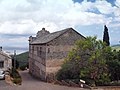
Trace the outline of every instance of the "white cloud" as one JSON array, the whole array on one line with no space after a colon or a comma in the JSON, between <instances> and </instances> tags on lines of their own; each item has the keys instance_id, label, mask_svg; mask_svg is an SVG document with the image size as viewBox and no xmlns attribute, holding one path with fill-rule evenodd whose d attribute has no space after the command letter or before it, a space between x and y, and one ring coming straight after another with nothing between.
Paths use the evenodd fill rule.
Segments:
<instances>
[{"instance_id":1,"label":"white cloud","mask_svg":"<svg viewBox=\"0 0 120 90\"><path fill-rule=\"evenodd\" d=\"M117 5L120 9L120 0L116 0L115 5L116 3L116 7Z\"/></svg>"},{"instance_id":2,"label":"white cloud","mask_svg":"<svg viewBox=\"0 0 120 90\"><path fill-rule=\"evenodd\" d=\"M38 30L34 30L34 31L31 29L37 28L36 25L40 24L40 28L43 27L44 27L49 28L45 26L49 26L50 29L51 26L51 30L49 31L55 31L58 29L62 29L68 27L73 27L77 25L84 25L101 24L108 23L112 22L112 19L105 16L105 15L93 13L94 12L86 12L89 10L94 10L96 7L101 13L106 14L110 14L114 11L114 7L110 6L112 5L106 1L99 1L99 0L94 3L90 2L88 2L85 0L81 3L75 3L71 0L56 0L58 1L50 0L28 0L20 0L18 1L14 0L8 1L10 0L2 0L0 4L0 20L1 24L0 28L0 32L9 33L20 33L18 34L27 33L34 33ZM21 23L25 21L29 21L24 24ZM15 24L18 23L19 21L19 24ZM12 23L15 22L17 23Z\"/></svg>"},{"instance_id":3,"label":"white cloud","mask_svg":"<svg viewBox=\"0 0 120 90\"><path fill-rule=\"evenodd\" d=\"M120 27L120 23L116 23L118 24L111 24L108 26L112 27ZM118 29L119 28L117 28L117 29Z\"/></svg>"},{"instance_id":4,"label":"white cloud","mask_svg":"<svg viewBox=\"0 0 120 90\"><path fill-rule=\"evenodd\" d=\"M97 0L95 4L94 2L96 8L103 14L110 14L114 12L115 8L113 7L112 6L112 5L105 0L100 0L102 1L99 0L98 1Z\"/></svg>"},{"instance_id":5,"label":"white cloud","mask_svg":"<svg viewBox=\"0 0 120 90\"><path fill-rule=\"evenodd\" d=\"M31 20L24 20L19 22L11 21L7 21L3 23L1 23L0 28L0 33L7 34L27 34L25 33L29 34L35 32L33 30L36 24Z\"/></svg>"},{"instance_id":6,"label":"white cloud","mask_svg":"<svg viewBox=\"0 0 120 90\"><path fill-rule=\"evenodd\" d=\"M112 27L119 27L120 25L119 23L113 23L116 22L120 22L120 0L116 0L115 3L116 6L112 6L110 3L105 0L97 0L94 2L87 2L87 0L85 0L81 3L75 3L71 0L28 0L0 0L0 33L5 34L36 34L39 29L40 31L42 27L44 27L51 32L52 32L66 28L70 27L74 27L73 28L80 25L82 26L89 25L95 25L97 24L101 25L106 24ZM16 40L10 40L11 42L15 42L18 38L14 39ZM21 39L22 42L26 42L26 39ZM96 13L97 10L100 13ZM111 15L113 16L108 16ZM5 40L4 41L7 43Z\"/></svg>"},{"instance_id":7,"label":"white cloud","mask_svg":"<svg viewBox=\"0 0 120 90\"><path fill-rule=\"evenodd\" d=\"M26 45L25 44L28 44L28 37L18 37L18 38L0 38L0 43L1 43L1 45L3 45L4 47L9 46L10 47L11 45L15 47L18 47L19 46L19 47L23 47L23 46L26 47ZM3 44L4 44L4 45ZM25 45L25 46L24 45Z\"/></svg>"}]
</instances>

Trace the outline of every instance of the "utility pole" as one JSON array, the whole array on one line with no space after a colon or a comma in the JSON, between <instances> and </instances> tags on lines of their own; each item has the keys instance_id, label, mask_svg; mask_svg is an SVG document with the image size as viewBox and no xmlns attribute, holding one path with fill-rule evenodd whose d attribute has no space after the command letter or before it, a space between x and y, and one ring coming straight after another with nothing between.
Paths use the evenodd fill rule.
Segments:
<instances>
[{"instance_id":1,"label":"utility pole","mask_svg":"<svg viewBox=\"0 0 120 90\"><path fill-rule=\"evenodd\" d=\"M14 50L14 69L16 69L16 50Z\"/></svg>"}]
</instances>

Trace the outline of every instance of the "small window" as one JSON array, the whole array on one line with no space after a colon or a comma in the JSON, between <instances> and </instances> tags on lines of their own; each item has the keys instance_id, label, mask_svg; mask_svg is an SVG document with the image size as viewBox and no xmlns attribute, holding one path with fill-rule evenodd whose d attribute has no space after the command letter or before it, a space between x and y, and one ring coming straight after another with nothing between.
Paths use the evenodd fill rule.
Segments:
<instances>
[{"instance_id":1,"label":"small window","mask_svg":"<svg viewBox=\"0 0 120 90\"><path fill-rule=\"evenodd\" d=\"M0 68L3 68L4 66L4 61L0 61Z\"/></svg>"},{"instance_id":2,"label":"small window","mask_svg":"<svg viewBox=\"0 0 120 90\"><path fill-rule=\"evenodd\" d=\"M42 52L42 47L40 47L40 52L39 50L41 56Z\"/></svg>"},{"instance_id":3,"label":"small window","mask_svg":"<svg viewBox=\"0 0 120 90\"><path fill-rule=\"evenodd\" d=\"M34 46L32 46L32 50L34 50Z\"/></svg>"},{"instance_id":4,"label":"small window","mask_svg":"<svg viewBox=\"0 0 120 90\"><path fill-rule=\"evenodd\" d=\"M48 53L50 53L50 48L48 48Z\"/></svg>"},{"instance_id":5,"label":"small window","mask_svg":"<svg viewBox=\"0 0 120 90\"><path fill-rule=\"evenodd\" d=\"M32 53L34 53L34 46L32 46Z\"/></svg>"},{"instance_id":6,"label":"small window","mask_svg":"<svg viewBox=\"0 0 120 90\"><path fill-rule=\"evenodd\" d=\"M37 47L37 54L39 57L39 47Z\"/></svg>"}]
</instances>

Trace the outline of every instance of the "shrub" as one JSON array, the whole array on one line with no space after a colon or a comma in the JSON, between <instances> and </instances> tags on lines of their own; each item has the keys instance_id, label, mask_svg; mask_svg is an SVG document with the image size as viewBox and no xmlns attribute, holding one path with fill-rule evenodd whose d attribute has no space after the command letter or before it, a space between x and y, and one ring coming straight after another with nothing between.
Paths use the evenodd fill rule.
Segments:
<instances>
[{"instance_id":1,"label":"shrub","mask_svg":"<svg viewBox=\"0 0 120 90\"><path fill-rule=\"evenodd\" d=\"M20 78L22 76L20 76L18 71L17 70L13 68L10 74L11 77L16 78Z\"/></svg>"},{"instance_id":2,"label":"shrub","mask_svg":"<svg viewBox=\"0 0 120 90\"><path fill-rule=\"evenodd\" d=\"M13 81L13 83L17 84L21 84L22 80L21 78L14 78Z\"/></svg>"},{"instance_id":3,"label":"shrub","mask_svg":"<svg viewBox=\"0 0 120 90\"><path fill-rule=\"evenodd\" d=\"M102 40L97 40L97 38L95 37L87 37L84 41L82 40L76 42L76 45L69 54L67 58L65 60L63 64L61 69L57 74L57 79L59 80L74 79L78 79L87 78L89 80L88 83L89 85L93 86L97 85L101 84L99 85L104 85L105 83L105 85L109 82L110 82L109 74L106 61L106 56L105 56L110 50L111 52L111 48L105 45L106 44L101 41Z\"/></svg>"},{"instance_id":4,"label":"shrub","mask_svg":"<svg viewBox=\"0 0 120 90\"><path fill-rule=\"evenodd\" d=\"M25 70L27 66L28 65L24 65L20 67L20 70Z\"/></svg>"},{"instance_id":5,"label":"shrub","mask_svg":"<svg viewBox=\"0 0 120 90\"><path fill-rule=\"evenodd\" d=\"M112 81L110 84L110 86L120 86L120 82L116 81Z\"/></svg>"},{"instance_id":6,"label":"shrub","mask_svg":"<svg viewBox=\"0 0 120 90\"><path fill-rule=\"evenodd\" d=\"M22 80L22 79L19 73L16 69L12 68L11 73L10 71L10 75L13 79L13 83L17 84L21 84Z\"/></svg>"},{"instance_id":7,"label":"shrub","mask_svg":"<svg viewBox=\"0 0 120 90\"><path fill-rule=\"evenodd\" d=\"M61 80L72 79L79 79L79 74L80 74L77 70L79 69L74 69L76 68L72 67L73 63L72 65L70 64L63 64L62 67L63 68L59 70L57 74L56 73L57 80Z\"/></svg>"}]
</instances>

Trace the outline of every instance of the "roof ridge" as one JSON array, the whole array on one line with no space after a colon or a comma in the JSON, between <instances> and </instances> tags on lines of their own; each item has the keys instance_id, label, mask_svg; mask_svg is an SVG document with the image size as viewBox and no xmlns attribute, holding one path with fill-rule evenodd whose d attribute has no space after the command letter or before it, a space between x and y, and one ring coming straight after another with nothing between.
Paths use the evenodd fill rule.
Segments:
<instances>
[{"instance_id":1,"label":"roof ridge","mask_svg":"<svg viewBox=\"0 0 120 90\"><path fill-rule=\"evenodd\" d=\"M71 28L67 28L62 30L61 30L50 33L50 34L59 32L66 31L70 29L73 29Z\"/></svg>"},{"instance_id":2,"label":"roof ridge","mask_svg":"<svg viewBox=\"0 0 120 90\"><path fill-rule=\"evenodd\" d=\"M39 43L43 44L49 42L54 39L58 37L63 34L69 30L72 30L70 29L75 30L72 28L67 28L65 29L51 33L48 34L42 37L40 37L33 41L31 44L41 44Z\"/></svg>"}]
</instances>

